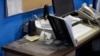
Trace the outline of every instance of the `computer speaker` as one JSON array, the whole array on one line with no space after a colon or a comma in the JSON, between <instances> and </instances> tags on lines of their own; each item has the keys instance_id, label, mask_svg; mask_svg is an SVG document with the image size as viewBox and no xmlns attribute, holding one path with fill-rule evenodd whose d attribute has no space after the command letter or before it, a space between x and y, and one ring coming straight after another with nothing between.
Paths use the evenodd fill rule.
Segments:
<instances>
[{"instance_id":1,"label":"computer speaker","mask_svg":"<svg viewBox=\"0 0 100 56\"><path fill-rule=\"evenodd\" d=\"M44 19L46 19L48 14L49 14L49 6L47 5L44 6L43 15Z\"/></svg>"},{"instance_id":2,"label":"computer speaker","mask_svg":"<svg viewBox=\"0 0 100 56\"><path fill-rule=\"evenodd\" d=\"M36 31L35 20L29 20L28 25L28 34L29 36L33 36L36 35Z\"/></svg>"}]
</instances>

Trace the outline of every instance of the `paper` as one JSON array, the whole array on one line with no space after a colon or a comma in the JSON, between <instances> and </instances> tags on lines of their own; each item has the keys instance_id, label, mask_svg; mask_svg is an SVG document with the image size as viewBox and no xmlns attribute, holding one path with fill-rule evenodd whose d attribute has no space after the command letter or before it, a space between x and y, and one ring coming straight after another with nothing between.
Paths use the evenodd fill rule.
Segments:
<instances>
[{"instance_id":1,"label":"paper","mask_svg":"<svg viewBox=\"0 0 100 56\"><path fill-rule=\"evenodd\" d=\"M30 41L34 41L39 39L41 37L36 35L34 36L29 36L27 35L23 37L26 37L24 38Z\"/></svg>"},{"instance_id":2,"label":"paper","mask_svg":"<svg viewBox=\"0 0 100 56\"><path fill-rule=\"evenodd\" d=\"M74 38L76 39L81 36L92 30L92 28L84 25L82 24L78 24L76 25L73 27L72 27Z\"/></svg>"},{"instance_id":3,"label":"paper","mask_svg":"<svg viewBox=\"0 0 100 56\"><path fill-rule=\"evenodd\" d=\"M82 20L83 19L77 18L79 17L74 17L70 15L67 16L63 18L65 19L70 18L71 22L71 24L73 24Z\"/></svg>"},{"instance_id":4,"label":"paper","mask_svg":"<svg viewBox=\"0 0 100 56\"><path fill-rule=\"evenodd\" d=\"M40 35L40 40L44 41L47 40L51 39L52 37L52 33L46 32L47 31L42 31Z\"/></svg>"},{"instance_id":5,"label":"paper","mask_svg":"<svg viewBox=\"0 0 100 56\"><path fill-rule=\"evenodd\" d=\"M22 0L7 0L7 10L8 16L10 16L20 13L22 13Z\"/></svg>"},{"instance_id":6,"label":"paper","mask_svg":"<svg viewBox=\"0 0 100 56\"><path fill-rule=\"evenodd\" d=\"M92 28L82 24L81 23L76 25L73 27L72 26L72 19L74 18L74 20L78 18L75 18L71 16L69 15L68 17L67 15L65 19L64 17L64 20L66 24L68 30L70 34L72 41L75 47L76 46L78 45L76 41L77 39L75 38L77 38L92 30ZM78 19L78 21L79 21L79 20Z\"/></svg>"},{"instance_id":7,"label":"paper","mask_svg":"<svg viewBox=\"0 0 100 56\"><path fill-rule=\"evenodd\" d=\"M42 29L48 30L52 30L51 26L48 20L40 19L42 20L36 20L35 23L37 28Z\"/></svg>"}]
</instances>

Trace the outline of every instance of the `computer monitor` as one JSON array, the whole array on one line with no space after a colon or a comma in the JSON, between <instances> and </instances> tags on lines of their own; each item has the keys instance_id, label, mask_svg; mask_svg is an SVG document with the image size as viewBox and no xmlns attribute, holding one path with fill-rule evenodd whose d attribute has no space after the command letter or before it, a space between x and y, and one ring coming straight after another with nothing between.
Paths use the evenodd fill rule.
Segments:
<instances>
[{"instance_id":1,"label":"computer monitor","mask_svg":"<svg viewBox=\"0 0 100 56\"><path fill-rule=\"evenodd\" d=\"M54 16L48 15L48 19L50 23L56 38L56 40L60 40L62 43L66 43L74 45L73 44L73 43L69 32L67 27L66 26L65 22L59 18Z\"/></svg>"},{"instance_id":2,"label":"computer monitor","mask_svg":"<svg viewBox=\"0 0 100 56\"><path fill-rule=\"evenodd\" d=\"M74 4L73 0L52 0L53 7L55 15L58 16L65 16L69 14L74 11Z\"/></svg>"}]
</instances>

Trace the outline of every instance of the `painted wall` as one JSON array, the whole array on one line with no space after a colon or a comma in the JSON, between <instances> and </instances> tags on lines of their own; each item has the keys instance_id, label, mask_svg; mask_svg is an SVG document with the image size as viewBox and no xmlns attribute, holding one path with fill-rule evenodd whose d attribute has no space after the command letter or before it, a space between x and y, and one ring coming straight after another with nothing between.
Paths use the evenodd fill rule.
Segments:
<instances>
[{"instance_id":1,"label":"painted wall","mask_svg":"<svg viewBox=\"0 0 100 56\"><path fill-rule=\"evenodd\" d=\"M22 35L22 28L23 24L29 20L29 19L34 18L32 15L35 14L39 16L40 16L44 15L42 13L43 10L41 9L34 11L33 11L26 13L21 14L9 17L6 17L5 14L6 13L5 10L6 10L5 5L5 0L0 0L0 47L1 47L16 40L20 38ZM86 0L74 0L75 8L76 10L80 8L82 3ZM0 56L2 56L2 52L0 49ZM49 11L53 13L52 10L52 9ZM88 0L85 1L88 2Z\"/></svg>"},{"instance_id":2,"label":"painted wall","mask_svg":"<svg viewBox=\"0 0 100 56\"><path fill-rule=\"evenodd\" d=\"M93 0L74 0L75 8L77 11L82 5L82 3L87 3L89 5L90 3L91 5Z\"/></svg>"},{"instance_id":3,"label":"painted wall","mask_svg":"<svg viewBox=\"0 0 100 56\"><path fill-rule=\"evenodd\" d=\"M84 0L88 5L94 3L92 1L94 0Z\"/></svg>"},{"instance_id":4,"label":"painted wall","mask_svg":"<svg viewBox=\"0 0 100 56\"><path fill-rule=\"evenodd\" d=\"M74 0L75 11L76 10L78 10L81 6L84 1L85 0Z\"/></svg>"},{"instance_id":5,"label":"painted wall","mask_svg":"<svg viewBox=\"0 0 100 56\"><path fill-rule=\"evenodd\" d=\"M22 15L19 15L7 18L5 16L5 10L6 8L5 7L4 0L0 0L0 47L5 45L13 41L17 38L17 35L19 38L20 32L19 30L21 29L22 21ZM0 56L2 56L2 52L0 50ZM19 31L19 32L18 33L18 31Z\"/></svg>"}]
</instances>

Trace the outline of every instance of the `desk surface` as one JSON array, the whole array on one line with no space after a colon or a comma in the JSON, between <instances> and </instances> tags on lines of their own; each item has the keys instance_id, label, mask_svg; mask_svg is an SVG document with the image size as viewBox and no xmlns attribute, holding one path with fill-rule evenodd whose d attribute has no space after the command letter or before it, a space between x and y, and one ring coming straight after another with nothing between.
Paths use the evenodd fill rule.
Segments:
<instances>
[{"instance_id":1,"label":"desk surface","mask_svg":"<svg viewBox=\"0 0 100 56\"><path fill-rule=\"evenodd\" d=\"M36 44L34 44L33 42L30 42L24 39L20 39L20 40L16 41L8 45L4 46L2 49L5 51L5 50L11 50L11 51L20 52L20 53L24 53L30 56L63 56L69 53L76 49L75 47L72 46L67 46L67 48L66 49L62 49L62 50L56 50L56 51L53 51L53 52L51 51L48 53L44 51L42 52L40 51L40 52L36 50L40 50L37 47L39 47L39 46L36 46ZM93 39L93 38L95 38L94 36L96 36L97 34L99 34L99 28L96 28L94 27L94 29L93 30L91 30L91 32L85 35L85 36L87 39L83 39L84 41L78 40L81 41L78 45L77 48L78 48ZM81 36L81 37L84 37L84 36ZM45 52L44 54L43 52ZM41 45L40 45L41 46ZM45 47L46 47L46 46ZM36 47L36 48L35 47Z\"/></svg>"},{"instance_id":2,"label":"desk surface","mask_svg":"<svg viewBox=\"0 0 100 56\"><path fill-rule=\"evenodd\" d=\"M79 37L76 39L77 41L78 46L76 47L79 47L83 45L96 37L100 32L100 28L97 26L89 26L93 29L92 30Z\"/></svg>"},{"instance_id":3,"label":"desk surface","mask_svg":"<svg viewBox=\"0 0 100 56\"><path fill-rule=\"evenodd\" d=\"M44 50L39 50L39 47L41 47L42 46L42 47L46 47L46 46L39 45L39 46L33 43L33 42L30 42L24 39L21 39L17 41L12 43L13 43L3 47L4 50L12 50L12 51L20 52L20 53L25 53L25 54L33 56L34 55L34 56L63 56L72 51L72 50L74 50L74 47L71 46L67 46L67 48L60 50L51 51L49 50L49 53L48 50L45 50L45 51ZM48 47L48 46L47 47ZM45 48L44 48L45 49ZM40 52L39 52L40 51Z\"/></svg>"}]
</instances>

